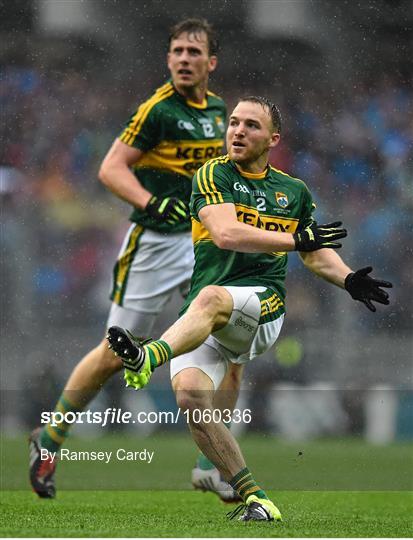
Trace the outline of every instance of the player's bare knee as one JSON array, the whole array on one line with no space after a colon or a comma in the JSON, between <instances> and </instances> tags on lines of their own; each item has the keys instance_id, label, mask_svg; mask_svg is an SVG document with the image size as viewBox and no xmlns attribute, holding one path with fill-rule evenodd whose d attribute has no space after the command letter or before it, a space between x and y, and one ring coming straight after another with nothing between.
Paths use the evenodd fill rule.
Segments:
<instances>
[{"instance_id":1,"label":"player's bare knee","mask_svg":"<svg viewBox=\"0 0 413 540\"><path fill-rule=\"evenodd\" d=\"M172 380L172 386L175 393L178 406L183 410L187 410L192 411L196 409L204 409L212 407L213 397L214 391L212 382L207 375L197 368L186 368L174 376Z\"/></svg>"},{"instance_id":2,"label":"player's bare knee","mask_svg":"<svg viewBox=\"0 0 413 540\"><path fill-rule=\"evenodd\" d=\"M206 310L212 312L219 312L222 308L224 304L227 299L228 292L222 287L211 285L202 289L194 301L194 305L202 310Z\"/></svg>"},{"instance_id":3,"label":"player's bare knee","mask_svg":"<svg viewBox=\"0 0 413 540\"><path fill-rule=\"evenodd\" d=\"M196 409L200 410L204 410L210 406L211 402L210 395L209 397L210 392L206 390L199 390L181 389L176 391L176 399L178 406L181 410L186 411L192 412Z\"/></svg>"}]
</instances>

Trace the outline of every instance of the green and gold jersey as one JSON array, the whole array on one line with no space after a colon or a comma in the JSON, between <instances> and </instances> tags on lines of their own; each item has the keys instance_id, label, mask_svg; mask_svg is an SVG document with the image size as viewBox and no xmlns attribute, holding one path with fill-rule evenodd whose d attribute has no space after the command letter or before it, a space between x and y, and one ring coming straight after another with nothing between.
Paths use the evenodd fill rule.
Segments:
<instances>
[{"instance_id":1,"label":"green and gold jersey","mask_svg":"<svg viewBox=\"0 0 413 540\"><path fill-rule=\"evenodd\" d=\"M200 104L187 100L177 92L172 83L168 82L157 90L148 100L143 103L131 117L119 137L121 141L144 152L143 156L133 167L137 177L145 188L158 197L176 197L189 203L191 192L191 180L193 175L205 162L222 154L224 143L223 139L225 130L226 110L223 100L208 90L204 103ZM172 225L155 221L143 211L135 209L130 217L132 221L159 232L177 232L190 230L190 222Z\"/></svg>"},{"instance_id":2,"label":"green and gold jersey","mask_svg":"<svg viewBox=\"0 0 413 540\"><path fill-rule=\"evenodd\" d=\"M214 243L209 232L203 225L199 217L200 210L205 206L226 203L234 203L238 221L266 230L292 233L305 227L313 221L312 212L315 206L310 193L304 182L270 166L262 174L252 174L240 171L227 155L216 159L211 160L198 170L193 179L193 190L191 199L192 233L195 255L195 265L189 295L182 310L184 312L193 299L197 296L201 289L208 285L263 286L274 291L276 302L283 302L285 295L285 279L287 267L287 256L286 252L261 253L244 253L220 249Z\"/></svg>"}]
</instances>

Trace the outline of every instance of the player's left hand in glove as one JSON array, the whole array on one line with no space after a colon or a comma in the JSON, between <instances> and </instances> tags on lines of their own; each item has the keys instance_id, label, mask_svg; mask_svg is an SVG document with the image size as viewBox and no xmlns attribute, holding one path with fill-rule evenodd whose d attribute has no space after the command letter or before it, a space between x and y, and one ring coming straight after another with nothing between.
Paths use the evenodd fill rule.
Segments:
<instances>
[{"instance_id":1,"label":"player's left hand in glove","mask_svg":"<svg viewBox=\"0 0 413 540\"><path fill-rule=\"evenodd\" d=\"M374 269L370 266L356 271L347 275L345 279L345 288L349 293L353 299L363 302L370 311L375 312L376 308L372 301L382 304L387 305L389 304L389 294L381 288L392 288L392 284L391 282L379 280L371 278L368 274Z\"/></svg>"},{"instance_id":2,"label":"player's left hand in glove","mask_svg":"<svg viewBox=\"0 0 413 540\"><path fill-rule=\"evenodd\" d=\"M174 197L168 197L161 199L155 196L152 196L144 210L155 220L159 222L165 222L169 224L175 224L188 221L190 214L188 206L184 201Z\"/></svg>"}]
</instances>

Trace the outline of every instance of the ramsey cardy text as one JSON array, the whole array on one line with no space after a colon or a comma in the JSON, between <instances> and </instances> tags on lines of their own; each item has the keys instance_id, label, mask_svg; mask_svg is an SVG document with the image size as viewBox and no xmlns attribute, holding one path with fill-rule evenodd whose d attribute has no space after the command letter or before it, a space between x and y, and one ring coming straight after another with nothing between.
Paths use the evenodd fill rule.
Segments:
<instances>
[{"instance_id":1,"label":"ramsey cardy text","mask_svg":"<svg viewBox=\"0 0 413 540\"><path fill-rule=\"evenodd\" d=\"M106 463L113 461L138 461L145 462L149 464L152 462L155 452L147 450L146 448L141 450L127 450L123 448L120 448L115 451L77 451L66 448L62 448L59 452L53 452L43 448L41 448L41 459L42 461L50 459L53 462L58 459L61 461L100 461Z\"/></svg>"}]
</instances>

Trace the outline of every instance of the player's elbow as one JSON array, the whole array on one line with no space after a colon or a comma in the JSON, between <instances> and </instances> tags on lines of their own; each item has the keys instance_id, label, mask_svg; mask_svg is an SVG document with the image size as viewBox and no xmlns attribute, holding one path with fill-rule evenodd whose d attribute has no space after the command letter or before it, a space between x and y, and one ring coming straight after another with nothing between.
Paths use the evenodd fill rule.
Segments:
<instances>
[{"instance_id":1,"label":"player's elbow","mask_svg":"<svg viewBox=\"0 0 413 540\"><path fill-rule=\"evenodd\" d=\"M106 186L109 186L110 182L109 180L110 178L110 168L106 159L102 162L98 172L98 177L101 182Z\"/></svg>"},{"instance_id":2,"label":"player's elbow","mask_svg":"<svg viewBox=\"0 0 413 540\"><path fill-rule=\"evenodd\" d=\"M213 241L216 246L221 249L226 250L236 250L236 241L235 236L231 230L223 229L215 232L212 236Z\"/></svg>"}]
</instances>

